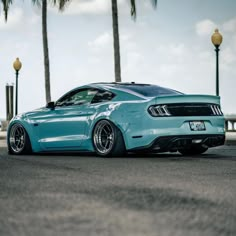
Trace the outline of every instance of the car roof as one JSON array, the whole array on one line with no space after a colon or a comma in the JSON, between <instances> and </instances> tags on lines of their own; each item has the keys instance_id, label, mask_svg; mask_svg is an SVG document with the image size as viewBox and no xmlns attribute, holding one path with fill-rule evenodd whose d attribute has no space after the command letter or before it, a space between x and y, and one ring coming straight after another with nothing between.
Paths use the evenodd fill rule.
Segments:
<instances>
[{"instance_id":1,"label":"car roof","mask_svg":"<svg viewBox=\"0 0 236 236\"><path fill-rule=\"evenodd\" d=\"M132 94L136 96L143 97L154 97L158 95L176 94L182 94L181 92L168 88L167 88L153 84L149 84L130 82L126 83L128 82L123 83L119 82L110 82L112 83L106 82L103 82L99 83L94 83L90 84L90 86L99 88L103 88L109 90L117 90ZM150 91L153 90L154 92ZM157 93L158 90L158 94Z\"/></svg>"},{"instance_id":2,"label":"car roof","mask_svg":"<svg viewBox=\"0 0 236 236\"><path fill-rule=\"evenodd\" d=\"M156 85L148 84L144 84L132 82L100 82L98 83L94 83L90 84L90 86L100 88L104 88L110 90L110 89L121 90L126 92L133 93L132 88L133 87L140 87L140 88L145 86L158 86ZM139 92L138 95L140 95Z\"/></svg>"},{"instance_id":3,"label":"car roof","mask_svg":"<svg viewBox=\"0 0 236 236\"><path fill-rule=\"evenodd\" d=\"M97 83L92 83L92 85L108 86L118 87L122 85L125 86L133 86L131 85L140 86L149 86L153 84L136 83L134 82L99 82Z\"/></svg>"},{"instance_id":4,"label":"car roof","mask_svg":"<svg viewBox=\"0 0 236 236\"><path fill-rule=\"evenodd\" d=\"M121 91L126 93L131 94L136 97L142 98L146 98L146 96L143 96L143 95L132 90L131 87L132 85L139 86L145 86L149 84L137 84L133 82L127 82L123 83L119 82L98 82L100 83L95 83L89 84L89 86L107 90L113 92L117 94L117 92Z\"/></svg>"}]
</instances>

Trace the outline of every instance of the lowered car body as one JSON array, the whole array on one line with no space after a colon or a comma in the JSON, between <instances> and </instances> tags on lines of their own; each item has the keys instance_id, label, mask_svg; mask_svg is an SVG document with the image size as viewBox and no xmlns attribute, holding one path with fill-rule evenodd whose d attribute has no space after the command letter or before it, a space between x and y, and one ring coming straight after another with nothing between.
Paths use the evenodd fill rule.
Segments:
<instances>
[{"instance_id":1,"label":"lowered car body","mask_svg":"<svg viewBox=\"0 0 236 236\"><path fill-rule=\"evenodd\" d=\"M138 151L155 152L178 151L183 154L199 154L205 152L208 148L223 145L225 139L224 118L220 106L220 97L209 95L189 95L155 85L146 84L124 83L95 83L76 88L70 91L63 96L56 102L50 102L47 106L33 111L18 115L12 119L9 125L8 132L8 148L10 153L17 154L28 153L26 152L85 151L95 152L101 156L115 156L122 155L128 151L134 152Z\"/></svg>"}]
</instances>

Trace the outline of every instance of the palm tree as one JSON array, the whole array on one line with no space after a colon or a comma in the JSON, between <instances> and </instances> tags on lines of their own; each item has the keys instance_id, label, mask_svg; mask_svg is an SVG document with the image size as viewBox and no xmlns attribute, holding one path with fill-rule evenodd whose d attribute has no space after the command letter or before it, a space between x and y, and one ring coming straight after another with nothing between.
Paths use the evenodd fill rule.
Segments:
<instances>
[{"instance_id":1,"label":"palm tree","mask_svg":"<svg viewBox=\"0 0 236 236\"><path fill-rule=\"evenodd\" d=\"M118 17L118 13L117 0L111 0L112 4L112 11L113 29L113 39L114 55L114 59L115 77L115 82L121 82L121 76L120 57L120 51L119 34ZM136 4L135 0L130 0L131 8L131 15L135 20L136 18ZM153 7L156 7L157 5L157 0L151 0Z\"/></svg>"},{"instance_id":2,"label":"palm tree","mask_svg":"<svg viewBox=\"0 0 236 236\"><path fill-rule=\"evenodd\" d=\"M44 59L44 63L45 83L45 89L46 101L47 103L51 101L51 97L50 78L50 70L49 55L48 42L47 23L47 12L48 0L32 0L33 3L38 5L42 4L42 31L43 47ZM59 10L63 10L65 5L69 0L52 0L52 1L54 5L58 4L59 6Z\"/></svg>"},{"instance_id":3,"label":"palm tree","mask_svg":"<svg viewBox=\"0 0 236 236\"><path fill-rule=\"evenodd\" d=\"M32 0L33 3L38 5L39 6L43 5L42 6L42 32L43 44L44 62L45 82L45 87L46 101L47 103L51 101L51 97L50 80L50 72L49 53L48 45L47 26L47 8L48 0L37 0ZM13 2L13 0L2 0L3 8L3 10L5 14L5 20L7 21L9 7ZM59 10L63 10L66 3L67 2L71 0L49 0L50 1L55 5L58 4Z\"/></svg>"}]
</instances>

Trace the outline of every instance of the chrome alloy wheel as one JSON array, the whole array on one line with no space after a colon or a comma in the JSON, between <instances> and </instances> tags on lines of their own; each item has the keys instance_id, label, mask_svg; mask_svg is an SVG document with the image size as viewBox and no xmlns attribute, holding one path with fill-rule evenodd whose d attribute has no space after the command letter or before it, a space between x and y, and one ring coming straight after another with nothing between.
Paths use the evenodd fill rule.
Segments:
<instances>
[{"instance_id":1,"label":"chrome alloy wheel","mask_svg":"<svg viewBox=\"0 0 236 236\"><path fill-rule=\"evenodd\" d=\"M26 134L25 129L21 126L23 125L18 124L14 124L11 129L10 131L9 138L9 142L10 146L14 153L20 153L24 150L25 146L26 138Z\"/></svg>"},{"instance_id":2,"label":"chrome alloy wheel","mask_svg":"<svg viewBox=\"0 0 236 236\"><path fill-rule=\"evenodd\" d=\"M113 127L111 123L110 122L106 120L101 120L96 126L94 130L93 141L94 141L94 145L96 149L99 153L104 155L110 152L111 150L114 146L115 136L115 132Z\"/></svg>"}]
</instances>

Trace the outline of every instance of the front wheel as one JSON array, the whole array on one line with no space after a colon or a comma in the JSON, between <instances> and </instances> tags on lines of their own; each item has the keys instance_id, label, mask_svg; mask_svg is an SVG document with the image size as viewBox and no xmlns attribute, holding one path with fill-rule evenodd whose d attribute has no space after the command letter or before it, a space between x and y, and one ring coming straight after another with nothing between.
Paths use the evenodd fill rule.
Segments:
<instances>
[{"instance_id":1,"label":"front wheel","mask_svg":"<svg viewBox=\"0 0 236 236\"><path fill-rule=\"evenodd\" d=\"M177 150L183 155L199 155L207 151L208 149L208 148L200 146L191 146L193 147L182 149Z\"/></svg>"},{"instance_id":2,"label":"front wheel","mask_svg":"<svg viewBox=\"0 0 236 236\"><path fill-rule=\"evenodd\" d=\"M109 156L120 156L124 155L126 151L124 142L122 134L120 130L111 122L107 120L100 120L95 126L93 132L93 138L92 136L93 141L93 145L96 153L100 156L108 157Z\"/></svg>"},{"instance_id":3,"label":"front wheel","mask_svg":"<svg viewBox=\"0 0 236 236\"><path fill-rule=\"evenodd\" d=\"M29 154L31 151L31 145L28 134L27 133L24 127L20 124L16 123L17 124L12 125L9 132L8 139L8 148L9 154L21 155L22 154Z\"/></svg>"}]
</instances>

